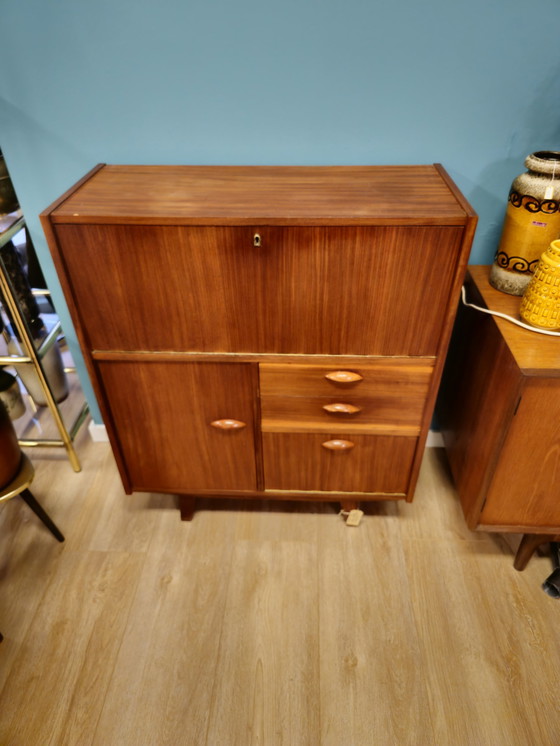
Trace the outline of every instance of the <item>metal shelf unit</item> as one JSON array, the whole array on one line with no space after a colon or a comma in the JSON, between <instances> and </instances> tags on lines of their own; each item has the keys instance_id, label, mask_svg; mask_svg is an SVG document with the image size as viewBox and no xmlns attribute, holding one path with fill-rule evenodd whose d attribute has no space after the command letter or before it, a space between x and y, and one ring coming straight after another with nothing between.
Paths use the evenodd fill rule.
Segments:
<instances>
[{"instance_id":1,"label":"metal shelf unit","mask_svg":"<svg viewBox=\"0 0 560 746\"><path fill-rule=\"evenodd\" d=\"M68 429L44 371L42 360L55 343L61 332L61 326L58 320L38 347L34 343L33 336L25 318L18 305L11 280L4 263L2 250L25 225L25 219L20 211L0 217L0 289L7 309L11 315L18 335L21 341L22 355L0 355L0 365L16 366L25 365L33 366L44 393L46 403L60 434L60 438L20 438L20 445L26 447L44 447L65 448L72 468L77 472L81 471L81 465L74 446L74 440L89 411L88 404L84 403L71 426Z\"/></svg>"}]
</instances>

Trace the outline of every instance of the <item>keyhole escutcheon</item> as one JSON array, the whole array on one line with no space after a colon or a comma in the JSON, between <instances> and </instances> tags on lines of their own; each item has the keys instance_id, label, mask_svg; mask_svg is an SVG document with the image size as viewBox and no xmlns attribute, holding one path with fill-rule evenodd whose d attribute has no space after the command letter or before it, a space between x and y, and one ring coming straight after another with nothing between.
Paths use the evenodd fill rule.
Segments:
<instances>
[{"instance_id":1,"label":"keyhole escutcheon","mask_svg":"<svg viewBox=\"0 0 560 746\"><path fill-rule=\"evenodd\" d=\"M255 233L253 239L253 243L255 247L259 247L262 246L262 241L261 237L259 233Z\"/></svg>"}]
</instances>

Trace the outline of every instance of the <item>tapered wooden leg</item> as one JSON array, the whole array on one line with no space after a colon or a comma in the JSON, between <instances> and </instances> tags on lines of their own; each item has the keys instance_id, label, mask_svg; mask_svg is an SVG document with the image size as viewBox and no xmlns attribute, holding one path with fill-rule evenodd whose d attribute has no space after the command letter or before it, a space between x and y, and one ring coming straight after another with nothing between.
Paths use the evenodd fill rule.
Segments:
<instances>
[{"instance_id":1,"label":"tapered wooden leg","mask_svg":"<svg viewBox=\"0 0 560 746\"><path fill-rule=\"evenodd\" d=\"M358 509L359 505L359 501L355 500L345 500L340 502L341 507L344 512L349 512L352 510Z\"/></svg>"},{"instance_id":2,"label":"tapered wooden leg","mask_svg":"<svg viewBox=\"0 0 560 746\"><path fill-rule=\"evenodd\" d=\"M554 535L546 534L524 534L516 554L514 561L514 568L519 571L521 571L525 569L534 552L541 544L555 541L556 537Z\"/></svg>"},{"instance_id":3,"label":"tapered wooden leg","mask_svg":"<svg viewBox=\"0 0 560 746\"><path fill-rule=\"evenodd\" d=\"M29 490L25 489L20 493L20 497L24 500L31 509L51 532L59 542L64 542L64 537L56 525L42 507L37 501Z\"/></svg>"},{"instance_id":4,"label":"tapered wooden leg","mask_svg":"<svg viewBox=\"0 0 560 746\"><path fill-rule=\"evenodd\" d=\"M196 500L194 497L181 495L179 497L179 504L181 519L183 521L191 521L194 515L196 507Z\"/></svg>"}]
</instances>

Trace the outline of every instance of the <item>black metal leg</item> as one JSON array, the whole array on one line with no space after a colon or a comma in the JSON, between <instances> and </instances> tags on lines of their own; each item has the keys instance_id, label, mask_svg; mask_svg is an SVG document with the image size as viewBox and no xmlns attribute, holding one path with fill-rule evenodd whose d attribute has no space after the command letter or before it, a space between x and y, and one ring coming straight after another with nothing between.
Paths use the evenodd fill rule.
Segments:
<instances>
[{"instance_id":1,"label":"black metal leg","mask_svg":"<svg viewBox=\"0 0 560 746\"><path fill-rule=\"evenodd\" d=\"M554 570L550 576L546 579L542 585L543 590L550 596L556 599L560 599L560 543L555 541L550 543L551 556Z\"/></svg>"},{"instance_id":2,"label":"black metal leg","mask_svg":"<svg viewBox=\"0 0 560 746\"><path fill-rule=\"evenodd\" d=\"M64 542L64 536L52 520L37 501L30 491L31 490L25 489L20 494L21 497L31 509L41 520L47 527L59 542Z\"/></svg>"}]
</instances>

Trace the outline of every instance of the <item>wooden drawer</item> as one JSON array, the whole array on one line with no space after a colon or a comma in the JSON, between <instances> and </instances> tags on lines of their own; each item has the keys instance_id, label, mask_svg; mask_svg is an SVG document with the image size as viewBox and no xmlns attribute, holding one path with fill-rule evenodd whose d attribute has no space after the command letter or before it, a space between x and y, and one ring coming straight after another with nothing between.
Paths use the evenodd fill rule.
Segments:
<instances>
[{"instance_id":1,"label":"wooden drawer","mask_svg":"<svg viewBox=\"0 0 560 746\"><path fill-rule=\"evenodd\" d=\"M380 360L364 366L342 368L306 365L260 364L260 379L262 427L264 432L290 432L342 430L348 432L414 436L419 434L434 363L433 359L414 360L404 358L397 360Z\"/></svg>"},{"instance_id":2,"label":"wooden drawer","mask_svg":"<svg viewBox=\"0 0 560 746\"><path fill-rule=\"evenodd\" d=\"M350 433L266 433L262 434L263 444L265 489L273 490L357 492L406 495L417 439L412 437L392 437L357 435ZM331 450L322 445L334 440L351 442L354 447L344 450Z\"/></svg>"}]
</instances>

